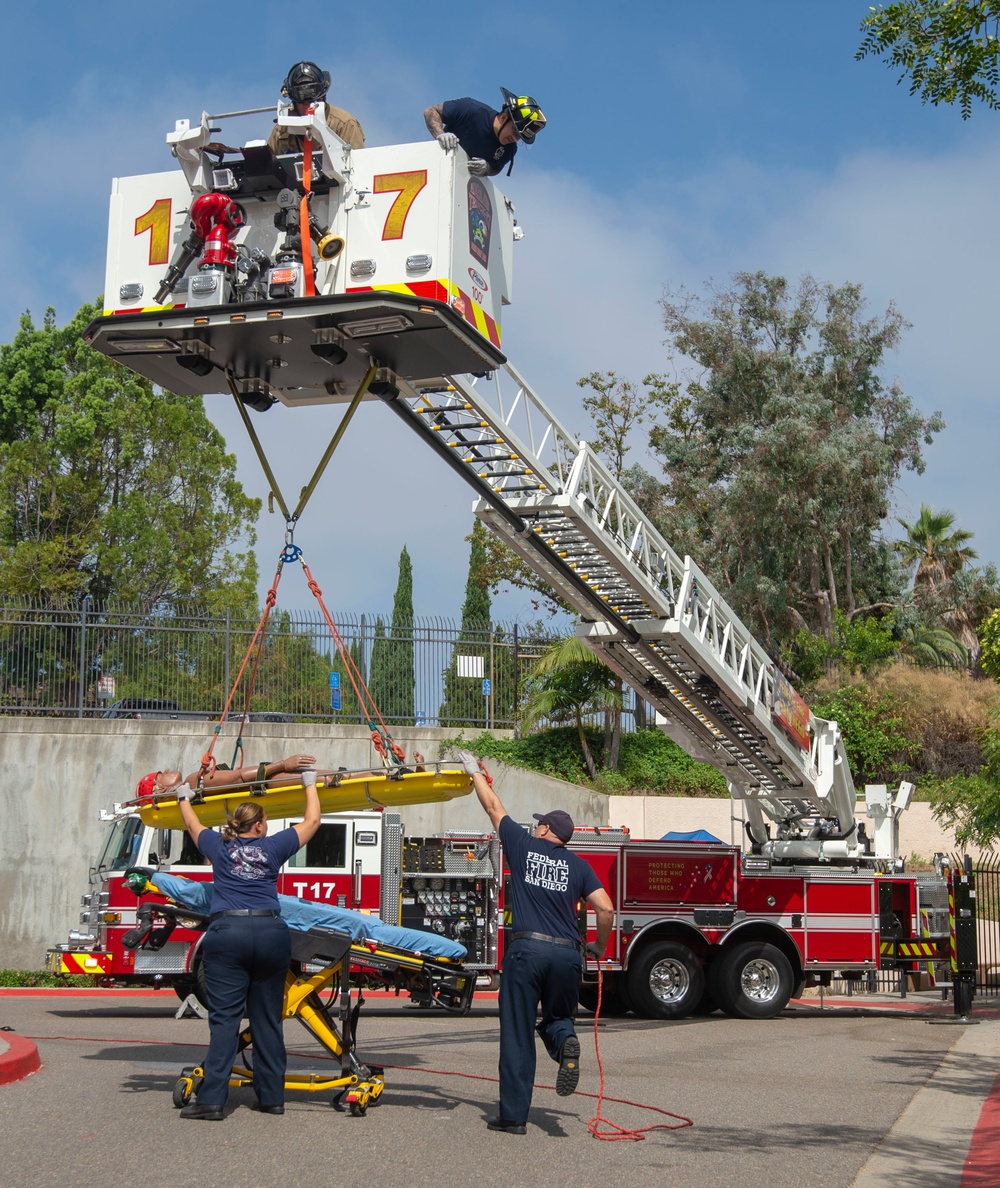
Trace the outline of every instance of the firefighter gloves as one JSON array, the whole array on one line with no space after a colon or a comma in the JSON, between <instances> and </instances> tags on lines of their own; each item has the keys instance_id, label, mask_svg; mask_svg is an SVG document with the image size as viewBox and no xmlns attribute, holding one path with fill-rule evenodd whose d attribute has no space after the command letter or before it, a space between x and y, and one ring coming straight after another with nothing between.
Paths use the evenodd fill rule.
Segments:
<instances>
[{"instance_id":1,"label":"firefighter gloves","mask_svg":"<svg viewBox=\"0 0 1000 1188\"><path fill-rule=\"evenodd\" d=\"M465 770L471 777L481 773L478 760L469 752L461 749L458 753L459 760L463 765Z\"/></svg>"}]
</instances>

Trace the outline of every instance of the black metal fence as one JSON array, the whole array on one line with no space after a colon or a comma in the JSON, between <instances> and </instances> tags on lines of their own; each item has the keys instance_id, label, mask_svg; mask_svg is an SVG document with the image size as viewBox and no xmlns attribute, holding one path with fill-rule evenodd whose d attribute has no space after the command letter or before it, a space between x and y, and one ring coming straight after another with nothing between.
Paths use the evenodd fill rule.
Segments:
<instances>
[{"instance_id":1,"label":"black metal fence","mask_svg":"<svg viewBox=\"0 0 1000 1188\"><path fill-rule=\"evenodd\" d=\"M973 866L976 894L977 938L977 973L976 992L993 996L1000 993L1000 855L990 853L981 857Z\"/></svg>"},{"instance_id":2,"label":"black metal fence","mask_svg":"<svg viewBox=\"0 0 1000 1188\"><path fill-rule=\"evenodd\" d=\"M976 993L990 997L1000 995L1000 854L991 853L982 855L972 866L976 892L977 956ZM842 993L850 996L864 994L896 994L905 995L911 984L906 975L894 970L867 972L856 977L835 976L831 988L834 993ZM950 969L940 967L936 972L936 982L951 982ZM954 855L950 860L955 871L961 870L964 862L963 855Z\"/></svg>"},{"instance_id":3,"label":"black metal fence","mask_svg":"<svg viewBox=\"0 0 1000 1188\"><path fill-rule=\"evenodd\" d=\"M0 603L0 712L85 717L218 717L252 643L258 620L186 606L159 607L151 611L113 605L97 606L87 601L60 604ZM406 628L392 628L381 616L333 616L343 642L388 724L508 728L514 726L527 673L552 638L510 623L495 623L469 631L444 618L419 618ZM348 666L340 657L320 612L273 612L260 652L250 711L292 718L350 723L362 721ZM243 712L246 677L231 710Z\"/></svg>"}]
</instances>

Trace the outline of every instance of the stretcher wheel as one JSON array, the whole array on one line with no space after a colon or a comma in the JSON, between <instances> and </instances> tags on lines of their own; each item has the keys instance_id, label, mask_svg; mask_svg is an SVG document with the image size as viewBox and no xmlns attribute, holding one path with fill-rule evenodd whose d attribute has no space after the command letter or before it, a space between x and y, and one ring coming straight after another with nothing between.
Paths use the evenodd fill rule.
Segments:
<instances>
[{"instance_id":1,"label":"stretcher wheel","mask_svg":"<svg viewBox=\"0 0 1000 1188\"><path fill-rule=\"evenodd\" d=\"M365 1115L367 1111L368 1105L359 1101L351 1101L349 1104L350 1114L354 1117L361 1117Z\"/></svg>"},{"instance_id":2,"label":"stretcher wheel","mask_svg":"<svg viewBox=\"0 0 1000 1188\"><path fill-rule=\"evenodd\" d=\"M192 1078L182 1075L175 1083L173 1088L172 1099L174 1107L179 1109L187 1105L190 1101L192 1096L194 1084Z\"/></svg>"}]
</instances>

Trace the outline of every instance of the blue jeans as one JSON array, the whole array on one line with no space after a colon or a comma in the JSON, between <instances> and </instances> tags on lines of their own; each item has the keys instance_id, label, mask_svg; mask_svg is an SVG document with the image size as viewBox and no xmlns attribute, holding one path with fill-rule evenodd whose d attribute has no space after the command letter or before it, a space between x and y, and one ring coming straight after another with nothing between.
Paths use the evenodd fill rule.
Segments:
<instances>
[{"instance_id":1,"label":"blue jeans","mask_svg":"<svg viewBox=\"0 0 1000 1188\"><path fill-rule=\"evenodd\" d=\"M202 948L208 999L210 1042L204 1065L205 1075L197 1095L198 1104L220 1106L226 1103L232 1067L235 1063L244 1013L248 1016L253 1042L254 1090L263 1105L283 1105L286 1056L283 1033L284 987L290 961L291 944L288 928L279 916L224 917L210 923Z\"/></svg>"},{"instance_id":2,"label":"blue jeans","mask_svg":"<svg viewBox=\"0 0 1000 1188\"><path fill-rule=\"evenodd\" d=\"M551 1058L558 1062L563 1042L575 1033L573 1018L577 1007L583 966L581 953L576 949L528 939L520 939L512 942L504 957L499 992L500 1030L499 1084L500 1096L500 1119L519 1124L526 1122L531 1100L536 1065L535 1032L541 1037ZM535 1025L539 1005L542 1019Z\"/></svg>"}]
</instances>

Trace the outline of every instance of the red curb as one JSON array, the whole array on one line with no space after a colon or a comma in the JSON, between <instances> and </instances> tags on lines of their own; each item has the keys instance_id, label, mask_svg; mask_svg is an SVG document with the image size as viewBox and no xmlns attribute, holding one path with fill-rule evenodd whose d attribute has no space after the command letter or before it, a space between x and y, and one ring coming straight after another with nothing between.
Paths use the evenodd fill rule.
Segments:
<instances>
[{"instance_id":1,"label":"red curb","mask_svg":"<svg viewBox=\"0 0 1000 1188\"><path fill-rule=\"evenodd\" d=\"M3 1033L3 1039L9 1046L7 1051L0 1052L0 1084L10 1083L22 1079L40 1068L41 1062L37 1046L31 1041L12 1033Z\"/></svg>"},{"instance_id":2,"label":"red curb","mask_svg":"<svg viewBox=\"0 0 1000 1188\"><path fill-rule=\"evenodd\" d=\"M173 991L166 987L159 989L118 987L94 988L0 987L0 998L7 996L31 996L44 997L48 996L91 997L152 997L157 996L170 1000ZM373 990L364 992L365 998L402 998L402 994L398 995L393 990ZM497 1000L499 991L482 991L476 993L475 1000Z\"/></svg>"},{"instance_id":3,"label":"red curb","mask_svg":"<svg viewBox=\"0 0 1000 1188\"><path fill-rule=\"evenodd\" d=\"M64 988L50 987L1 987L0 997L11 996L84 996L155 996L170 997L172 991L149 989L68 987Z\"/></svg>"},{"instance_id":4,"label":"red curb","mask_svg":"<svg viewBox=\"0 0 1000 1188\"><path fill-rule=\"evenodd\" d=\"M977 1188L981 1186L996 1185L1000 1180L1000 1075L993 1084L984 1103L973 1134L968 1154L964 1165L960 1188Z\"/></svg>"}]
</instances>

